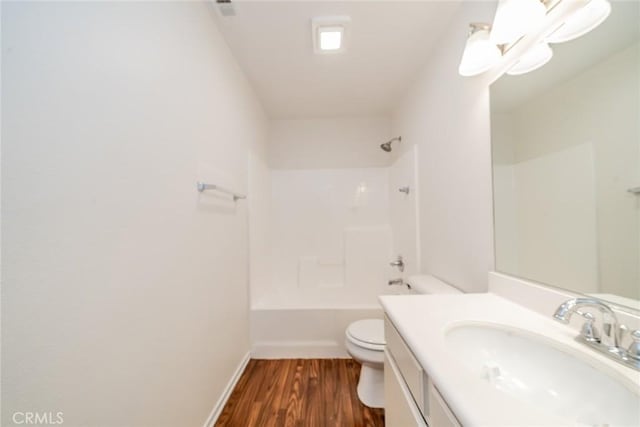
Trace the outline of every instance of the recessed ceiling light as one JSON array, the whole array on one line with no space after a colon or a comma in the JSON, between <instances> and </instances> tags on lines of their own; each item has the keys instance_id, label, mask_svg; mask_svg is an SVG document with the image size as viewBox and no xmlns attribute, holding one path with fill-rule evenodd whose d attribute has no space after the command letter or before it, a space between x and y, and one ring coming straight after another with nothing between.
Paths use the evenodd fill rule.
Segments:
<instances>
[{"instance_id":1,"label":"recessed ceiling light","mask_svg":"<svg viewBox=\"0 0 640 427\"><path fill-rule=\"evenodd\" d=\"M350 19L348 16L337 16L335 17L317 17L312 19L312 39L315 53L336 53L346 51L346 44L348 37L348 30Z\"/></svg>"},{"instance_id":2,"label":"recessed ceiling light","mask_svg":"<svg viewBox=\"0 0 640 427\"><path fill-rule=\"evenodd\" d=\"M320 49L324 51L337 50L341 48L342 42L342 37L344 30L340 27L321 27L318 29L319 33L319 39Z\"/></svg>"}]
</instances>

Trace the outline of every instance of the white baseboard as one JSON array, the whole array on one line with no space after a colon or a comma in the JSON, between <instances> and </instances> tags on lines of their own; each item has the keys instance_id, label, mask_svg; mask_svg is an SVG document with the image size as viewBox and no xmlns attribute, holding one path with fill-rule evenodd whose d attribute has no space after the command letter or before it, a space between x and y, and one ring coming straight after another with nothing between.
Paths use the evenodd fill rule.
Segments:
<instances>
[{"instance_id":1,"label":"white baseboard","mask_svg":"<svg viewBox=\"0 0 640 427\"><path fill-rule=\"evenodd\" d=\"M254 358L261 359L294 359L325 358L350 358L343 345L338 344L334 341L279 341L277 342L258 342L253 345L251 353Z\"/></svg>"},{"instance_id":2,"label":"white baseboard","mask_svg":"<svg viewBox=\"0 0 640 427\"><path fill-rule=\"evenodd\" d=\"M251 352L247 352L241 361L224 390L220 398L218 399L204 425L204 427L213 427L218 418L221 414L227 401L251 358Z\"/></svg>"}]
</instances>

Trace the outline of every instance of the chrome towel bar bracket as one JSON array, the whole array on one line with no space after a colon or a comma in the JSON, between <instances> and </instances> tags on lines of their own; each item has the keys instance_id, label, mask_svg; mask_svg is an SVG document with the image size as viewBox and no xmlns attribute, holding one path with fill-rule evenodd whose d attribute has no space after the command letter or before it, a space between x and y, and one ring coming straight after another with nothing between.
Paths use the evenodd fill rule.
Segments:
<instances>
[{"instance_id":1,"label":"chrome towel bar bracket","mask_svg":"<svg viewBox=\"0 0 640 427\"><path fill-rule=\"evenodd\" d=\"M246 199L247 195L240 194L215 184L209 184L202 182L197 182L197 188L198 192L203 192L207 190L215 190L222 193L227 194L232 196L234 201L241 199Z\"/></svg>"}]
</instances>

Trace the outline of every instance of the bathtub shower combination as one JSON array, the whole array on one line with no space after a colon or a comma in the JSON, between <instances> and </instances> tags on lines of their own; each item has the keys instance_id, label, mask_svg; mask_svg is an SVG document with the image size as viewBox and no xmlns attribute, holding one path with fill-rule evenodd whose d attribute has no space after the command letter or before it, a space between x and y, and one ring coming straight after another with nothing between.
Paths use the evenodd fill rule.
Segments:
<instances>
[{"instance_id":1,"label":"bathtub shower combination","mask_svg":"<svg viewBox=\"0 0 640 427\"><path fill-rule=\"evenodd\" d=\"M324 169L265 169L260 184L269 183L271 197L259 207L259 212L269 219L263 223L266 230L262 252L251 254L251 323L252 355L261 358L298 357L348 357L344 336L347 326L356 320L383 317L377 295L403 292L403 286L389 286L389 280L402 279L417 271L416 194L416 153L415 147L402 153L387 167ZM403 272L389 264L401 253L408 267ZM396 149L401 138L394 138L383 145Z\"/></svg>"}]
</instances>

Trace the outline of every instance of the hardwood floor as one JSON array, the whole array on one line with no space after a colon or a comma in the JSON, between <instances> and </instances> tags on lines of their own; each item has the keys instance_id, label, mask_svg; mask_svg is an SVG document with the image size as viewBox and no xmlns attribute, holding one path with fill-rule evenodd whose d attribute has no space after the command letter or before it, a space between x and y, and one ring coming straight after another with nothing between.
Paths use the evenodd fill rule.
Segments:
<instances>
[{"instance_id":1,"label":"hardwood floor","mask_svg":"<svg viewBox=\"0 0 640 427\"><path fill-rule=\"evenodd\" d=\"M358 400L356 389L360 368L358 363L350 359L302 359L280 360L256 360L252 359L237 384L216 424L220 427L282 427L378 427L384 426L384 410L368 408Z\"/></svg>"}]
</instances>

